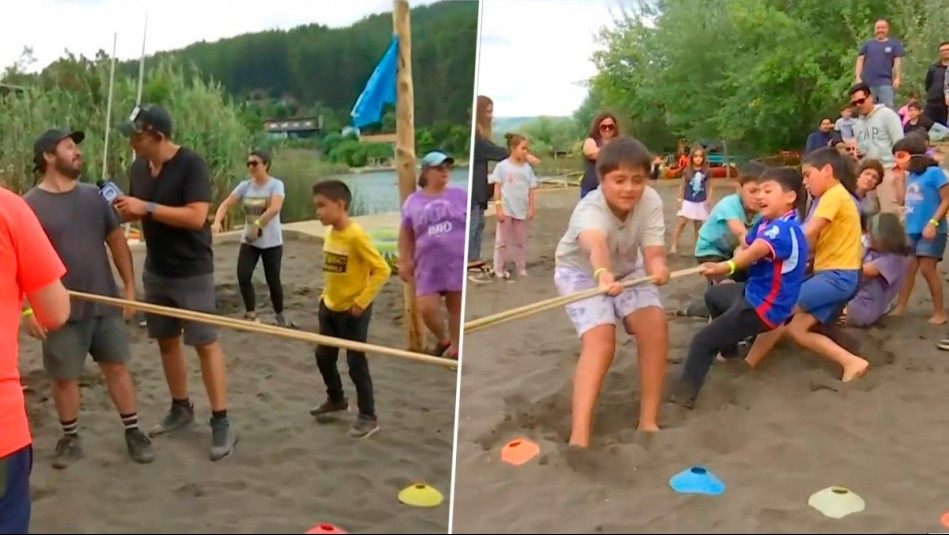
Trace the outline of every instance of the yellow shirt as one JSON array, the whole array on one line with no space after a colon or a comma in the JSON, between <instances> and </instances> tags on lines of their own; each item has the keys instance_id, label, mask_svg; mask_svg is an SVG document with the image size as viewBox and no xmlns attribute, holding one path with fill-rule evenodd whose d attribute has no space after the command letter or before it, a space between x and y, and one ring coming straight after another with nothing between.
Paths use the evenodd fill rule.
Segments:
<instances>
[{"instance_id":1,"label":"yellow shirt","mask_svg":"<svg viewBox=\"0 0 949 535\"><path fill-rule=\"evenodd\" d=\"M377 249L368 235L357 223L352 222L342 230L328 229L323 243L324 261L324 286L321 298L329 310L340 312L348 310L355 304L364 309L370 305L375 296L390 276L391 269Z\"/></svg>"},{"instance_id":2,"label":"yellow shirt","mask_svg":"<svg viewBox=\"0 0 949 535\"><path fill-rule=\"evenodd\" d=\"M860 216L855 200L842 184L838 183L823 193L820 197L812 217L825 219L829 222L819 234L815 246L814 271L837 270L857 270L862 268L862 252Z\"/></svg>"}]
</instances>

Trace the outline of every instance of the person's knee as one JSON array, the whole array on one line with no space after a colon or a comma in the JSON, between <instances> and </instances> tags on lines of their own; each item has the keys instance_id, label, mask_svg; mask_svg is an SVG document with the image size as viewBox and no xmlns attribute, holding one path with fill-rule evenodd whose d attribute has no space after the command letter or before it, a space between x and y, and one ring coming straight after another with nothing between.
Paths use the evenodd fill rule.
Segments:
<instances>
[{"instance_id":1,"label":"person's knee","mask_svg":"<svg viewBox=\"0 0 949 535\"><path fill-rule=\"evenodd\" d=\"M103 362L99 364L100 369L108 382L116 380L123 379L130 376L128 368L124 362Z\"/></svg>"},{"instance_id":2,"label":"person's knee","mask_svg":"<svg viewBox=\"0 0 949 535\"><path fill-rule=\"evenodd\" d=\"M584 332L581 338L582 342L582 352L601 357L612 357L615 351L615 327L611 325L599 325Z\"/></svg>"},{"instance_id":3,"label":"person's knee","mask_svg":"<svg viewBox=\"0 0 949 535\"><path fill-rule=\"evenodd\" d=\"M786 336L788 336L797 343L817 324L816 318L812 315L806 312L796 313L785 329Z\"/></svg>"},{"instance_id":4,"label":"person's knee","mask_svg":"<svg viewBox=\"0 0 949 535\"><path fill-rule=\"evenodd\" d=\"M668 321L664 311L661 307L655 306L649 306L638 310L629 316L629 321L627 321L629 334L635 336L641 347L652 347L655 345L667 345L668 341Z\"/></svg>"},{"instance_id":5,"label":"person's knee","mask_svg":"<svg viewBox=\"0 0 949 535\"><path fill-rule=\"evenodd\" d=\"M62 392L71 390L78 389L78 377L73 378L54 378L51 380L51 384L54 391Z\"/></svg>"},{"instance_id":6,"label":"person's knee","mask_svg":"<svg viewBox=\"0 0 949 535\"><path fill-rule=\"evenodd\" d=\"M937 263L935 258L929 257L920 257L918 260L918 267L919 271L926 275L936 274Z\"/></svg>"},{"instance_id":7,"label":"person's knee","mask_svg":"<svg viewBox=\"0 0 949 535\"><path fill-rule=\"evenodd\" d=\"M157 340L160 352L163 356L173 354L181 351L181 335L177 336L167 337L160 338Z\"/></svg>"}]
</instances>

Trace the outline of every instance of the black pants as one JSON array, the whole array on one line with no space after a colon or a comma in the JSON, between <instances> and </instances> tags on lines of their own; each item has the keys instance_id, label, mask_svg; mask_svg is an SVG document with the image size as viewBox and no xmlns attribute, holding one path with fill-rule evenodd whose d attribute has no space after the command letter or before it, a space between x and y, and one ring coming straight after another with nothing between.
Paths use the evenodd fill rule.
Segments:
<instances>
[{"instance_id":1,"label":"black pants","mask_svg":"<svg viewBox=\"0 0 949 535\"><path fill-rule=\"evenodd\" d=\"M342 312L331 311L321 300L318 314L320 334L333 337L366 343L368 336L368 332L372 309L372 304L357 318L348 311ZM358 408L361 414L375 417L373 386L365 353L346 349L346 354L350 377L356 387ZM315 351L317 364L327 389L327 394L331 401L341 401L345 398L341 379L337 366L339 348L319 344Z\"/></svg>"},{"instance_id":2,"label":"black pants","mask_svg":"<svg viewBox=\"0 0 949 535\"><path fill-rule=\"evenodd\" d=\"M744 284L740 283L712 285L706 290L705 299L712 321L696 334L691 342L689 352L680 377L683 388L687 388L686 396L688 401L694 401L718 352L727 357L736 356L738 343L747 338L771 330L769 326L762 321L752 306L744 297Z\"/></svg>"},{"instance_id":3,"label":"black pants","mask_svg":"<svg viewBox=\"0 0 949 535\"><path fill-rule=\"evenodd\" d=\"M282 258L282 245L263 249L245 243L240 246L237 264L237 276L246 311L252 312L256 309L254 288L252 278L255 269L259 260L262 259L266 281L269 289L274 312L278 314L282 313L284 305L282 284L280 277Z\"/></svg>"},{"instance_id":4,"label":"black pants","mask_svg":"<svg viewBox=\"0 0 949 535\"><path fill-rule=\"evenodd\" d=\"M923 114L933 121L941 124L947 127L947 114L949 114L949 107L946 106L945 101L927 101L924 108Z\"/></svg>"}]
</instances>

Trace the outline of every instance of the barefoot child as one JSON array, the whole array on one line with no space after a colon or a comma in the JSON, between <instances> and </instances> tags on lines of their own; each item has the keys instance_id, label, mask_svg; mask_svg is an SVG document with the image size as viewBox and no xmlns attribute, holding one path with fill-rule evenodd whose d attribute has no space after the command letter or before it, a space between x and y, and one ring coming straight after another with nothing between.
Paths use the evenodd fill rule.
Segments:
<instances>
[{"instance_id":1,"label":"barefoot child","mask_svg":"<svg viewBox=\"0 0 949 535\"><path fill-rule=\"evenodd\" d=\"M570 445L588 448L595 404L604 378L614 357L616 319L621 319L627 332L636 337L641 389L640 415L638 426L639 431L659 431L657 418L668 349L667 321L656 286L668 283L669 275L665 254L663 209L660 195L648 183L652 156L643 144L631 138L617 138L601 149L596 166L600 186L581 200L574 209L568 228L556 249L555 283L560 294L567 295L597 287L606 293L565 306L581 340L581 351L575 374ZM624 290L620 282L644 277L647 272L655 284L643 284Z\"/></svg>"},{"instance_id":2,"label":"barefoot child","mask_svg":"<svg viewBox=\"0 0 949 535\"><path fill-rule=\"evenodd\" d=\"M885 313L900 289L906 276L911 260L909 255L910 249L905 231L897 215L890 213L881 213L869 218L868 229L864 235L866 245L863 262L862 282L857 294L847 307L846 324L853 327L868 327L877 322Z\"/></svg>"},{"instance_id":3,"label":"barefoot child","mask_svg":"<svg viewBox=\"0 0 949 535\"><path fill-rule=\"evenodd\" d=\"M917 270L922 273L929 287L933 308L929 323L939 325L946 323L947 317L943 300L942 279L937 269L937 263L942 260L947 241L947 227L946 216L949 209L949 182L944 171L929 157L925 155L926 147L925 140L915 135L910 135L894 144L894 150L901 172L905 178L904 195L897 194L897 201L905 206L905 225L915 260L911 262L906 282L902 288L894 314L899 315L904 313L914 286Z\"/></svg>"},{"instance_id":4,"label":"barefoot child","mask_svg":"<svg viewBox=\"0 0 949 535\"><path fill-rule=\"evenodd\" d=\"M498 163L489 179L489 183L493 184L493 196L497 221L494 267L496 277L500 279L510 279L510 273L505 269L507 262L513 262L519 276L526 276L526 259L527 221L533 218L535 206L534 192L538 183L531 166L526 162L529 151L529 142L522 134L505 134L510 156Z\"/></svg>"},{"instance_id":5,"label":"barefoot child","mask_svg":"<svg viewBox=\"0 0 949 535\"><path fill-rule=\"evenodd\" d=\"M710 180L710 172L704 149L701 145L695 145L691 150L689 158L691 164L683 172L683 177L679 187L678 199L681 203L676 226L673 236L673 241L670 251L673 255L677 254L678 243L682 233L688 222L692 221L697 239L701 224L709 217L709 204L712 197L712 184Z\"/></svg>"},{"instance_id":6,"label":"barefoot child","mask_svg":"<svg viewBox=\"0 0 949 535\"><path fill-rule=\"evenodd\" d=\"M324 258L324 285L318 312L320 334L365 343L367 339L373 299L389 277L391 271L389 265L375 247L370 237L360 226L349 218L348 211L353 196L346 184L335 179L316 183L313 188L313 200L320 222L328 227L323 244ZM350 377L356 388L359 414L348 434L354 438L367 438L379 429L374 404L373 386L365 353L347 350L347 363ZM317 364L327 389L327 400L310 411L311 415L319 417L349 409L337 366L339 348L319 344L315 351Z\"/></svg>"},{"instance_id":7,"label":"barefoot child","mask_svg":"<svg viewBox=\"0 0 949 535\"><path fill-rule=\"evenodd\" d=\"M426 325L436 338L436 346L432 353L439 357L447 352L452 359L458 357L465 255L465 233L467 218L467 193L464 189L448 186L453 159L440 152L432 152L424 157L418 183L421 189L408 197L402 209L402 223L399 236L399 277L407 282L414 279L418 311ZM444 318L440 309L443 296L449 319L449 332L446 336Z\"/></svg>"},{"instance_id":8,"label":"barefoot child","mask_svg":"<svg viewBox=\"0 0 949 535\"><path fill-rule=\"evenodd\" d=\"M761 217L743 239L746 247L738 251L730 261L702 264L703 275L711 278L730 275L739 270L748 269L748 283L710 285L704 297L713 320L692 338L675 397L675 401L691 409L715 356L720 352L727 357L736 356L738 342L782 325L792 314L806 272L807 244L795 209L802 191L802 180L799 172L791 168L777 168L764 171L759 181L760 191L757 196Z\"/></svg>"},{"instance_id":9,"label":"barefoot child","mask_svg":"<svg viewBox=\"0 0 949 535\"><path fill-rule=\"evenodd\" d=\"M739 174L739 191L723 198L715 205L699 231L695 249L696 261L700 264L726 261L733 256L737 247L744 242L745 235L758 221L758 207L759 177L766 167L758 162L751 162L742 167ZM740 280L745 276L741 270L729 277L735 280ZM718 281L716 277L709 277L709 283L713 284Z\"/></svg>"},{"instance_id":10,"label":"barefoot child","mask_svg":"<svg viewBox=\"0 0 949 535\"><path fill-rule=\"evenodd\" d=\"M842 369L842 380L846 382L862 376L868 366L868 362L837 344L830 338L814 329L836 319L858 290L862 264L861 226L857 202L840 181L854 182L851 164L832 147L819 149L805 156L802 166L805 186L818 204L804 227L808 244L814 247L813 276L806 280L802 285L794 315L788 325L758 336L745 361L752 367L756 367L778 341L785 331L797 344L839 364Z\"/></svg>"}]
</instances>

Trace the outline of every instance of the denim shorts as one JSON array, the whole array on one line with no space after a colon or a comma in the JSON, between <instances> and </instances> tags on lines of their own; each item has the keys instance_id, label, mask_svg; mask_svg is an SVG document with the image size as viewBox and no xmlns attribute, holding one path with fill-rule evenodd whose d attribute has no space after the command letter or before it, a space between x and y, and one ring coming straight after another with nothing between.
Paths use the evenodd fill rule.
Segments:
<instances>
[{"instance_id":1,"label":"denim shorts","mask_svg":"<svg viewBox=\"0 0 949 535\"><path fill-rule=\"evenodd\" d=\"M930 240L923 239L921 234L912 233L908 235L910 242L911 249L915 257L925 257L936 258L938 262L943 259L945 249L947 242L947 233L938 233L934 239Z\"/></svg>"},{"instance_id":2,"label":"denim shorts","mask_svg":"<svg viewBox=\"0 0 949 535\"><path fill-rule=\"evenodd\" d=\"M856 294L859 287L860 277L860 270L825 270L817 272L802 284L798 299L797 304L803 311L812 315L821 323L825 323L834 318Z\"/></svg>"}]
</instances>

